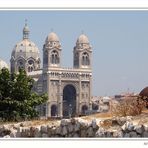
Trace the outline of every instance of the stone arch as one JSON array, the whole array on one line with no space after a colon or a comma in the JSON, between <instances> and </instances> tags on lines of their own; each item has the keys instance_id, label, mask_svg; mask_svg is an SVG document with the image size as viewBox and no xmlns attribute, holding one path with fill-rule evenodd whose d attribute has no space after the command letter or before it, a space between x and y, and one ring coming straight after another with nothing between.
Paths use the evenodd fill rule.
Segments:
<instances>
[{"instance_id":1,"label":"stone arch","mask_svg":"<svg viewBox=\"0 0 148 148\"><path fill-rule=\"evenodd\" d=\"M81 109L81 113L82 115L86 115L87 114L86 111L88 111L88 106L86 105L82 105Z\"/></svg>"},{"instance_id":2,"label":"stone arch","mask_svg":"<svg viewBox=\"0 0 148 148\"><path fill-rule=\"evenodd\" d=\"M57 116L57 106L58 105L54 104L52 105L51 106L51 116L53 117Z\"/></svg>"},{"instance_id":3,"label":"stone arch","mask_svg":"<svg viewBox=\"0 0 148 148\"><path fill-rule=\"evenodd\" d=\"M62 83L62 91L66 85L72 85L76 89L76 95L78 95L79 94L79 83L76 82L64 82ZM68 73L65 74L66 75L65 77L67 77ZM67 75L66 75L67 74Z\"/></svg>"},{"instance_id":4,"label":"stone arch","mask_svg":"<svg viewBox=\"0 0 148 148\"><path fill-rule=\"evenodd\" d=\"M71 84L67 84L63 89L63 117L68 117L75 116L76 114L76 96L77 96L76 92L76 88Z\"/></svg>"}]
</instances>

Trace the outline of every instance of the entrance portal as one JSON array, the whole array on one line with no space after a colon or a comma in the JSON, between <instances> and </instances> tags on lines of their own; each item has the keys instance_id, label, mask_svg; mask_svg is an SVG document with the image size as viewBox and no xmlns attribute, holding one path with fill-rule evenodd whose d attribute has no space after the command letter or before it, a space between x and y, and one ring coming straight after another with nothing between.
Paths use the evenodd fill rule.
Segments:
<instances>
[{"instance_id":1,"label":"entrance portal","mask_svg":"<svg viewBox=\"0 0 148 148\"><path fill-rule=\"evenodd\" d=\"M75 116L76 114L76 90L74 86L72 85L66 85L63 90L63 117L68 117Z\"/></svg>"}]
</instances>

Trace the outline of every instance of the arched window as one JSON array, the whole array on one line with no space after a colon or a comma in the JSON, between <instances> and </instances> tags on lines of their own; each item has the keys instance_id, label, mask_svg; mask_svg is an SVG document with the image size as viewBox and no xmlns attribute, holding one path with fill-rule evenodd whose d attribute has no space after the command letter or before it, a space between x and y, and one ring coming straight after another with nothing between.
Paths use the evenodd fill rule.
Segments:
<instances>
[{"instance_id":1,"label":"arched window","mask_svg":"<svg viewBox=\"0 0 148 148\"><path fill-rule=\"evenodd\" d=\"M81 111L82 115L86 115L87 114L88 106L87 105L83 105Z\"/></svg>"},{"instance_id":2,"label":"arched window","mask_svg":"<svg viewBox=\"0 0 148 148\"><path fill-rule=\"evenodd\" d=\"M56 105L52 105L51 108L51 114L52 118L53 116L57 116L57 106Z\"/></svg>"},{"instance_id":3,"label":"arched window","mask_svg":"<svg viewBox=\"0 0 148 148\"><path fill-rule=\"evenodd\" d=\"M59 64L59 56L58 52L54 50L53 52L52 50L51 57L51 63L54 64Z\"/></svg>"},{"instance_id":4,"label":"arched window","mask_svg":"<svg viewBox=\"0 0 148 148\"><path fill-rule=\"evenodd\" d=\"M90 61L88 53L84 52L82 55L82 65L90 65Z\"/></svg>"},{"instance_id":5,"label":"arched window","mask_svg":"<svg viewBox=\"0 0 148 148\"><path fill-rule=\"evenodd\" d=\"M21 69L25 69L25 67L24 63L22 59L18 60L17 63L18 71Z\"/></svg>"},{"instance_id":6,"label":"arched window","mask_svg":"<svg viewBox=\"0 0 148 148\"><path fill-rule=\"evenodd\" d=\"M33 60L29 60L28 63L28 72L32 72L34 69L34 61Z\"/></svg>"}]
</instances>

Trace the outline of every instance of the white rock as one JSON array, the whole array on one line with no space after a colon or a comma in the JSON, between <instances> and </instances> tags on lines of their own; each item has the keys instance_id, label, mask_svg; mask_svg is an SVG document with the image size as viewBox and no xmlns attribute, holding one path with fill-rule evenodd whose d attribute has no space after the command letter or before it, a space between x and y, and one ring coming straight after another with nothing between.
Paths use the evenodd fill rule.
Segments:
<instances>
[{"instance_id":1,"label":"white rock","mask_svg":"<svg viewBox=\"0 0 148 148\"><path fill-rule=\"evenodd\" d=\"M127 129L128 131L132 131L134 128L134 126L132 122L127 122Z\"/></svg>"},{"instance_id":2,"label":"white rock","mask_svg":"<svg viewBox=\"0 0 148 148\"><path fill-rule=\"evenodd\" d=\"M148 131L148 125L144 125L146 124L143 125L144 131Z\"/></svg>"},{"instance_id":3,"label":"white rock","mask_svg":"<svg viewBox=\"0 0 148 148\"><path fill-rule=\"evenodd\" d=\"M18 127L17 130L17 132L21 133L22 131L22 127Z\"/></svg>"},{"instance_id":4,"label":"white rock","mask_svg":"<svg viewBox=\"0 0 148 148\"><path fill-rule=\"evenodd\" d=\"M50 134L49 132L48 130L48 135L54 136L55 134L56 136L56 127L52 127L50 131Z\"/></svg>"},{"instance_id":5,"label":"white rock","mask_svg":"<svg viewBox=\"0 0 148 148\"><path fill-rule=\"evenodd\" d=\"M47 125L42 125L41 128L41 132L43 133L47 133Z\"/></svg>"},{"instance_id":6,"label":"white rock","mask_svg":"<svg viewBox=\"0 0 148 148\"><path fill-rule=\"evenodd\" d=\"M76 133L72 136L74 137L78 137L80 136Z\"/></svg>"},{"instance_id":7,"label":"white rock","mask_svg":"<svg viewBox=\"0 0 148 148\"><path fill-rule=\"evenodd\" d=\"M113 137L119 138L123 137L123 133L124 132L120 131L116 130L118 131L113 132Z\"/></svg>"},{"instance_id":8,"label":"white rock","mask_svg":"<svg viewBox=\"0 0 148 148\"><path fill-rule=\"evenodd\" d=\"M142 125L135 125L134 130L139 134L143 134L141 133L145 130L144 129Z\"/></svg>"},{"instance_id":9,"label":"white rock","mask_svg":"<svg viewBox=\"0 0 148 148\"><path fill-rule=\"evenodd\" d=\"M86 131L87 130L81 130L80 133L80 137L86 137L87 136Z\"/></svg>"},{"instance_id":10,"label":"white rock","mask_svg":"<svg viewBox=\"0 0 148 148\"><path fill-rule=\"evenodd\" d=\"M121 130L125 130L124 131L126 130L131 131L134 129L134 126L132 122L127 121L121 128L123 129Z\"/></svg>"},{"instance_id":11,"label":"white rock","mask_svg":"<svg viewBox=\"0 0 148 148\"><path fill-rule=\"evenodd\" d=\"M148 139L148 132L144 131L142 137L147 137Z\"/></svg>"},{"instance_id":12,"label":"white rock","mask_svg":"<svg viewBox=\"0 0 148 148\"><path fill-rule=\"evenodd\" d=\"M69 119L62 119L60 124L63 126L67 126L70 121Z\"/></svg>"},{"instance_id":13,"label":"white rock","mask_svg":"<svg viewBox=\"0 0 148 148\"><path fill-rule=\"evenodd\" d=\"M80 123L78 122L76 122L74 126L74 131L76 132L80 130Z\"/></svg>"},{"instance_id":14,"label":"white rock","mask_svg":"<svg viewBox=\"0 0 148 148\"><path fill-rule=\"evenodd\" d=\"M126 117L119 117L121 118L117 118L117 123L121 126L125 124L127 120Z\"/></svg>"},{"instance_id":15,"label":"white rock","mask_svg":"<svg viewBox=\"0 0 148 148\"><path fill-rule=\"evenodd\" d=\"M11 130L10 136L11 138L15 138L16 136L17 131L15 130Z\"/></svg>"},{"instance_id":16,"label":"white rock","mask_svg":"<svg viewBox=\"0 0 148 148\"><path fill-rule=\"evenodd\" d=\"M3 130L10 130L10 126L8 125L4 125L2 126Z\"/></svg>"},{"instance_id":17,"label":"white rock","mask_svg":"<svg viewBox=\"0 0 148 148\"><path fill-rule=\"evenodd\" d=\"M19 138L21 137L21 132L16 132L16 137Z\"/></svg>"},{"instance_id":18,"label":"white rock","mask_svg":"<svg viewBox=\"0 0 148 148\"><path fill-rule=\"evenodd\" d=\"M66 126L63 126L62 131L62 135L65 136L68 132Z\"/></svg>"},{"instance_id":19,"label":"white rock","mask_svg":"<svg viewBox=\"0 0 148 148\"><path fill-rule=\"evenodd\" d=\"M96 119L93 119L91 124L93 129L96 129L97 128L97 124Z\"/></svg>"},{"instance_id":20,"label":"white rock","mask_svg":"<svg viewBox=\"0 0 148 148\"><path fill-rule=\"evenodd\" d=\"M113 137L113 133L109 131L106 132L106 137Z\"/></svg>"},{"instance_id":21,"label":"white rock","mask_svg":"<svg viewBox=\"0 0 148 148\"><path fill-rule=\"evenodd\" d=\"M134 119L133 118L132 116L126 116L126 120L130 122Z\"/></svg>"},{"instance_id":22,"label":"white rock","mask_svg":"<svg viewBox=\"0 0 148 148\"><path fill-rule=\"evenodd\" d=\"M68 130L70 133L74 131L74 126L71 124L68 125Z\"/></svg>"},{"instance_id":23,"label":"white rock","mask_svg":"<svg viewBox=\"0 0 148 148\"><path fill-rule=\"evenodd\" d=\"M79 127L77 130L77 131L80 130L80 128L82 129L87 129L88 127L91 126L92 123L87 121L88 121L80 118L77 121L76 123L78 128ZM80 126L80 127L79 126ZM75 131L76 131L76 130Z\"/></svg>"},{"instance_id":24,"label":"white rock","mask_svg":"<svg viewBox=\"0 0 148 148\"><path fill-rule=\"evenodd\" d=\"M105 128L104 130L101 126L97 131L95 135L97 137L105 137Z\"/></svg>"},{"instance_id":25,"label":"white rock","mask_svg":"<svg viewBox=\"0 0 148 148\"><path fill-rule=\"evenodd\" d=\"M73 135L72 134L68 134L68 137L73 137Z\"/></svg>"},{"instance_id":26,"label":"white rock","mask_svg":"<svg viewBox=\"0 0 148 148\"><path fill-rule=\"evenodd\" d=\"M92 127L89 127L87 130L87 136L89 137L93 137L94 136L94 132Z\"/></svg>"},{"instance_id":27,"label":"white rock","mask_svg":"<svg viewBox=\"0 0 148 148\"><path fill-rule=\"evenodd\" d=\"M7 135L2 138L11 138L10 135Z\"/></svg>"},{"instance_id":28,"label":"white rock","mask_svg":"<svg viewBox=\"0 0 148 148\"><path fill-rule=\"evenodd\" d=\"M36 127L35 129L34 136L37 137L41 137L40 127Z\"/></svg>"},{"instance_id":29,"label":"white rock","mask_svg":"<svg viewBox=\"0 0 148 148\"><path fill-rule=\"evenodd\" d=\"M130 137L137 137L137 133L132 131L133 132L128 133L130 134Z\"/></svg>"},{"instance_id":30,"label":"white rock","mask_svg":"<svg viewBox=\"0 0 148 148\"><path fill-rule=\"evenodd\" d=\"M62 127L60 126L56 128L56 134L59 134L57 135L61 134L62 130Z\"/></svg>"},{"instance_id":31,"label":"white rock","mask_svg":"<svg viewBox=\"0 0 148 148\"><path fill-rule=\"evenodd\" d=\"M42 137L44 137L44 138L48 137L48 135L44 133L43 132Z\"/></svg>"},{"instance_id":32,"label":"white rock","mask_svg":"<svg viewBox=\"0 0 148 148\"><path fill-rule=\"evenodd\" d=\"M130 136L130 134L129 133L125 133L124 137L129 138Z\"/></svg>"}]
</instances>

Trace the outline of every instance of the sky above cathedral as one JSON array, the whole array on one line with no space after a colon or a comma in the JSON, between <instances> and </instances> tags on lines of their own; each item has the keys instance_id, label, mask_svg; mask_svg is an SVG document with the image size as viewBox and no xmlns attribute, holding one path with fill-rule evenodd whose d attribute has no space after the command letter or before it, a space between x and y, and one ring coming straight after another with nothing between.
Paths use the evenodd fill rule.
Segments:
<instances>
[{"instance_id":1,"label":"sky above cathedral","mask_svg":"<svg viewBox=\"0 0 148 148\"><path fill-rule=\"evenodd\" d=\"M40 50L40 55L42 60L42 51L43 45L48 34L52 31L56 32L60 39L62 47L62 67L73 67L73 48L75 44L78 37L82 32L87 35L92 46L93 52L92 66L93 70L93 96L110 96L124 92L132 92L139 93L144 87L148 85L148 16L148 11L119 11L115 10L109 11L77 11L56 11L58 10L50 11L30 11L0 11L0 21L1 19L0 28L0 58L4 60L9 63L11 55L12 50L17 42L21 41L23 37L22 31L25 23L26 18L30 29L30 39L37 45Z\"/></svg>"}]
</instances>

